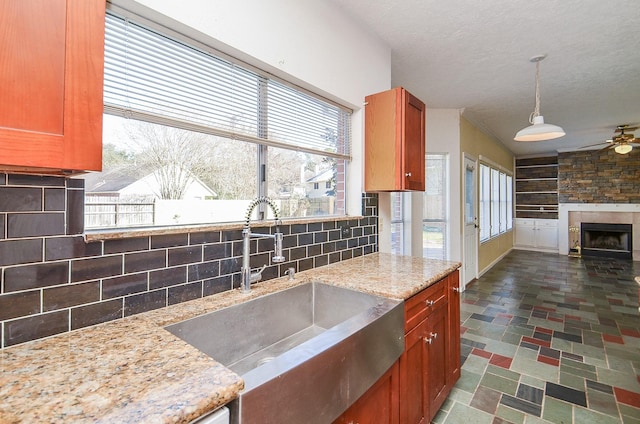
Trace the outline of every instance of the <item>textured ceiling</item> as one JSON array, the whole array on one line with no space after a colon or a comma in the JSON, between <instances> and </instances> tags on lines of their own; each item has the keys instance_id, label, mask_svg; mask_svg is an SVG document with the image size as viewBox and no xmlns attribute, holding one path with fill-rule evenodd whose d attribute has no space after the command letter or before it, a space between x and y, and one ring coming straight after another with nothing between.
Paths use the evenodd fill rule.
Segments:
<instances>
[{"instance_id":1,"label":"textured ceiling","mask_svg":"<svg viewBox=\"0 0 640 424\"><path fill-rule=\"evenodd\" d=\"M463 115L499 140L517 155L535 154L571 150L601 142L611 137L618 124L640 124L640 3L636 0L384 0L332 0L362 25L377 35L392 49L392 86L403 86L426 103L429 108L455 108L464 110ZM535 92L535 65L528 60L539 53L549 55L540 64L540 110L546 122L562 126L568 135L556 140L524 143L512 141L516 132L529 124L527 119L534 108Z\"/></svg>"}]
</instances>

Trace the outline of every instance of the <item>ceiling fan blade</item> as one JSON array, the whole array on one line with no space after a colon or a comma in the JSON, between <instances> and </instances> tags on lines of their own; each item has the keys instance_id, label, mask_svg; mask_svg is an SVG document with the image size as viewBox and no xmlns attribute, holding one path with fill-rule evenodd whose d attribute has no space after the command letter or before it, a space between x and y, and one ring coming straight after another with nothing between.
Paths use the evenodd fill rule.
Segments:
<instances>
[{"instance_id":1,"label":"ceiling fan blade","mask_svg":"<svg viewBox=\"0 0 640 424\"><path fill-rule=\"evenodd\" d=\"M638 129L640 127L635 126L625 125L620 125L613 131L617 132L628 131L633 131Z\"/></svg>"},{"instance_id":2,"label":"ceiling fan blade","mask_svg":"<svg viewBox=\"0 0 640 424\"><path fill-rule=\"evenodd\" d=\"M598 150L598 152L601 152L612 148L617 144L613 143L603 148Z\"/></svg>"},{"instance_id":3,"label":"ceiling fan blade","mask_svg":"<svg viewBox=\"0 0 640 424\"><path fill-rule=\"evenodd\" d=\"M612 144L611 143L605 142L602 142L598 143L585 146L580 147L579 150L585 149L589 149L588 148L602 145L606 143L608 144Z\"/></svg>"}]
</instances>

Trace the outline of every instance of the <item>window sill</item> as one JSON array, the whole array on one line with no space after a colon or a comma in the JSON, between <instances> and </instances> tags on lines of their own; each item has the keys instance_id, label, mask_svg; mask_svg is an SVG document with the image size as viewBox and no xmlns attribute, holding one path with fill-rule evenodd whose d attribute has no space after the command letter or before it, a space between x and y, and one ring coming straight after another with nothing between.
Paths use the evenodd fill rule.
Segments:
<instances>
[{"instance_id":1,"label":"window sill","mask_svg":"<svg viewBox=\"0 0 640 424\"><path fill-rule=\"evenodd\" d=\"M149 236L179 234L197 232L204 232L230 230L241 230L244 226L244 222L230 222L224 223L193 225L156 227L143 227L121 228L86 230L84 236L86 242ZM291 218L282 220L282 225L290 225L337 221L345 221L364 218L361 216L323 216L312 218ZM251 221L252 228L266 227L270 227L274 226L274 220L266 220L264 221Z\"/></svg>"}]
</instances>

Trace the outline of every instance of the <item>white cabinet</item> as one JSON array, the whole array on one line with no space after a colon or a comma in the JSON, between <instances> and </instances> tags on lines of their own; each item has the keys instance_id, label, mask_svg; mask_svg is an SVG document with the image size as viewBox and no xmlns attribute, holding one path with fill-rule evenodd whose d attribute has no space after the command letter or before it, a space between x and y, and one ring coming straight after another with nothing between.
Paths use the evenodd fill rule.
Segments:
<instances>
[{"instance_id":1,"label":"white cabinet","mask_svg":"<svg viewBox=\"0 0 640 424\"><path fill-rule=\"evenodd\" d=\"M554 219L540 219L516 218L514 221L515 228L514 247L520 249L524 249L558 252L558 220Z\"/></svg>"}]
</instances>

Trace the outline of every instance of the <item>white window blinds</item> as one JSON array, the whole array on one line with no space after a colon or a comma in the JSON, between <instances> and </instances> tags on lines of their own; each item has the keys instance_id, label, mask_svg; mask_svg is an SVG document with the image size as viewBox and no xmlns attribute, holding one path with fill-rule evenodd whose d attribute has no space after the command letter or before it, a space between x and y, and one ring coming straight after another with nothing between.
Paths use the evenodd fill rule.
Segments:
<instances>
[{"instance_id":1,"label":"white window blinds","mask_svg":"<svg viewBox=\"0 0 640 424\"><path fill-rule=\"evenodd\" d=\"M109 12L106 21L104 102L105 112L146 121L267 145L346 159L350 159L350 110L268 76L243 67L241 63L234 63L212 53L158 33L151 29Z\"/></svg>"}]
</instances>

